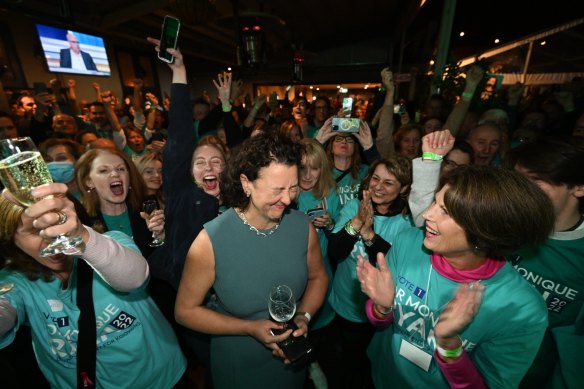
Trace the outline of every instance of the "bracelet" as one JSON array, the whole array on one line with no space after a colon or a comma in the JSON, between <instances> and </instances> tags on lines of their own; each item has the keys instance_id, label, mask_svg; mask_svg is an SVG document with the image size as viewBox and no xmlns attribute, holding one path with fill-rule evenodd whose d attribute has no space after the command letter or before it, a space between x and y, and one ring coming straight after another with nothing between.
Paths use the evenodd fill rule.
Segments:
<instances>
[{"instance_id":1,"label":"bracelet","mask_svg":"<svg viewBox=\"0 0 584 389\"><path fill-rule=\"evenodd\" d=\"M222 104L222 108L223 112L227 112L231 111L232 107L231 105Z\"/></svg>"},{"instance_id":2,"label":"bracelet","mask_svg":"<svg viewBox=\"0 0 584 389\"><path fill-rule=\"evenodd\" d=\"M473 97L474 93L470 92L463 92L462 94L462 98L464 99L471 100Z\"/></svg>"},{"instance_id":3,"label":"bracelet","mask_svg":"<svg viewBox=\"0 0 584 389\"><path fill-rule=\"evenodd\" d=\"M380 316L383 317L387 316L393 312L393 307L388 307L390 308L386 311L381 311L378 306L378 305L374 303L373 306L374 311Z\"/></svg>"},{"instance_id":4,"label":"bracelet","mask_svg":"<svg viewBox=\"0 0 584 389\"><path fill-rule=\"evenodd\" d=\"M329 219L329 222L327 226L326 227L327 231L328 229L329 231L334 229L335 223L333 219L331 219L333 218Z\"/></svg>"},{"instance_id":5,"label":"bracelet","mask_svg":"<svg viewBox=\"0 0 584 389\"><path fill-rule=\"evenodd\" d=\"M295 315L296 316L303 316L308 320L306 321L310 322L312 317L310 313L302 311L298 311Z\"/></svg>"},{"instance_id":6,"label":"bracelet","mask_svg":"<svg viewBox=\"0 0 584 389\"><path fill-rule=\"evenodd\" d=\"M431 152L423 152L422 154L422 158L423 160L442 161L443 157L444 156Z\"/></svg>"},{"instance_id":7,"label":"bracelet","mask_svg":"<svg viewBox=\"0 0 584 389\"><path fill-rule=\"evenodd\" d=\"M441 347L436 343L436 349L438 353L441 357L448 358L459 358L463 351L462 340L461 343L456 349L448 350L449 349L444 349Z\"/></svg>"},{"instance_id":8,"label":"bracelet","mask_svg":"<svg viewBox=\"0 0 584 389\"><path fill-rule=\"evenodd\" d=\"M363 238L363 242L367 247L371 247L374 243L376 239L377 234L374 234L372 238L368 240L364 239Z\"/></svg>"},{"instance_id":9,"label":"bracelet","mask_svg":"<svg viewBox=\"0 0 584 389\"><path fill-rule=\"evenodd\" d=\"M353 236L358 236L360 232L360 230L357 230L352 226L351 221L350 219L345 225L344 227L346 232L350 235Z\"/></svg>"}]
</instances>

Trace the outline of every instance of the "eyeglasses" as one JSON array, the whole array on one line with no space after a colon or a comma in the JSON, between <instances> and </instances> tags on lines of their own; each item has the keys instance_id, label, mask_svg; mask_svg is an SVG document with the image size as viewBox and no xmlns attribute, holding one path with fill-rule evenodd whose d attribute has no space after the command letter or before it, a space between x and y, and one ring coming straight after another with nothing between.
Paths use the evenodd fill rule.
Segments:
<instances>
[{"instance_id":1,"label":"eyeglasses","mask_svg":"<svg viewBox=\"0 0 584 389\"><path fill-rule=\"evenodd\" d=\"M37 104L33 102L31 103L24 104L26 105L24 106L31 107Z\"/></svg>"},{"instance_id":2,"label":"eyeglasses","mask_svg":"<svg viewBox=\"0 0 584 389\"><path fill-rule=\"evenodd\" d=\"M352 136L340 136L338 135L334 137L334 142L338 142L339 143L345 141L343 142L350 143L354 143L355 141Z\"/></svg>"},{"instance_id":3,"label":"eyeglasses","mask_svg":"<svg viewBox=\"0 0 584 389\"><path fill-rule=\"evenodd\" d=\"M460 166L459 164L449 159L444 159L443 162L445 165L451 168L456 168Z\"/></svg>"}]
</instances>

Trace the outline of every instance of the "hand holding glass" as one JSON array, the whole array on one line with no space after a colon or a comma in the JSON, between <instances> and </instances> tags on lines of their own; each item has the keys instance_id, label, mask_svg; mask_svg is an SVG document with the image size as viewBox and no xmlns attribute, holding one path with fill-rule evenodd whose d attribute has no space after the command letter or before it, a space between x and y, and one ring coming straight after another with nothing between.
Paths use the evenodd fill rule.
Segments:
<instances>
[{"instance_id":1,"label":"hand holding glass","mask_svg":"<svg viewBox=\"0 0 584 389\"><path fill-rule=\"evenodd\" d=\"M149 221L154 215L155 210L159 209L158 204L156 200L147 200L142 203L143 210L148 216ZM150 247L158 247L164 244L164 240L159 238L158 234L155 232L153 232L152 235L153 240L149 244Z\"/></svg>"},{"instance_id":2,"label":"hand holding glass","mask_svg":"<svg viewBox=\"0 0 584 389\"><path fill-rule=\"evenodd\" d=\"M27 137L20 138L4 139L0 140L0 179L4 185L17 200L24 206L29 206L38 201L39 199L33 197L31 193L32 188L53 182L52 178L47 166L32 140ZM81 251L80 246L84 245L81 237L69 237L66 235L59 235L46 247L40 251L40 256L50 256L62 253L69 255L79 254Z\"/></svg>"}]
</instances>

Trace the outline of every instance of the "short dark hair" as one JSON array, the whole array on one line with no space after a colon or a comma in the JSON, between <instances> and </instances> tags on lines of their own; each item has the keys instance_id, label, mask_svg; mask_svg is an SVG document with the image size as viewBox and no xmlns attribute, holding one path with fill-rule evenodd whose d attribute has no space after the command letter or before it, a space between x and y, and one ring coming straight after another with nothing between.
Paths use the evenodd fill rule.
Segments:
<instances>
[{"instance_id":1,"label":"short dark hair","mask_svg":"<svg viewBox=\"0 0 584 389\"><path fill-rule=\"evenodd\" d=\"M565 184L571 187L584 184L584 174L581 173L584 166L584 149L560 140L541 139L532 142L523 144L514 149L509 152L505 159L505 165L512 169L519 165L527 170L538 179L553 185L561 185Z\"/></svg>"},{"instance_id":2,"label":"short dark hair","mask_svg":"<svg viewBox=\"0 0 584 389\"><path fill-rule=\"evenodd\" d=\"M536 246L547 239L554 226L554 211L551 201L544 192L522 174L511 170L477 165L465 165L453 170L441 177L437 190L440 191L444 186L448 186L444 199L444 203L450 215L464 230L469 243L481 252L492 258L502 259L524 245Z\"/></svg>"},{"instance_id":3,"label":"short dark hair","mask_svg":"<svg viewBox=\"0 0 584 389\"><path fill-rule=\"evenodd\" d=\"M245 208L249 202L249 198L245 194L240 181L240 175L244 174L249 181L255 181L258 177L260 169L268 166L273 162L290 166L299 166L301 159L301 147L293 142L289 139L272 132L261 132L257 135L247 139L235 148L227 164L226 168L221 175L221 195L225 204L231 207Z\"/></svg>"},{"instance_id":4,"label":"short dark hair","mask_svg":"<svg viewBox=\"0 0 584 389\"><path fill-rule=\"evenodd\" d=\"M85 151L84 147L79 143L73 140L64 138L49 138L42 142L38 147L41 154L45 160L48 159L48 151L53 147L60 145L66 147L73 157L78 160Z\"/></svg>"},{"instance_id":5,"label":"short dark hair","mask_svg":"<svg viewBox=\"0 0 584 389\"><path fill-rule=\"evenodd\" d=\"M470 156L470 164L474 164L475 153L474 155L474 150L471 145L467 142L462 140L456 140L451 150L451 151L456 150L458 150ZM449 155L447 153L447 155L445 157Z\"/></svg>"}]
</instances>

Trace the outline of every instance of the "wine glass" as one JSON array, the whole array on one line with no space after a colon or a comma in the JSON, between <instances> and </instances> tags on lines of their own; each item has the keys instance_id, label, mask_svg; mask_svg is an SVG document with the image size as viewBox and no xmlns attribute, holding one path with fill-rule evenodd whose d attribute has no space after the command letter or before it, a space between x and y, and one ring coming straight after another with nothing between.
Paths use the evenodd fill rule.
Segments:
<instances>
[{"instance_id":1,"label":"wine glass","mask_svg":"<svg viewBox=\"0 0 584 389\"><path fill-rule=\"evenodd\" d=\"M145 200L142 205L143 206L143 210L148 216L148 221L154 215L154 211L159 209L157 200ZM149 244L150 247L158 247L164 244L164 240L159 238L157 233L153 231L152 236L153 240Z\"/></svg>"},{"instance_id":2,"label":"wine glass","mask_svg":"<svg viewBox=\"0 0 584 389\"><path fill-rule=\"evenodd\" d=\"M289 328L288 322L293 318L296 311L296 302L293 293L289 287L285 285L279 285L272 288L269 297L268 307L270 314L274 321L282 323L282 330L285 331Z\"/></svg>"},{"instance_id":3,"label":"wine glass","mask_svg":"<svg viewBox=\"0 0 584 389\"><path fill-rule=\"evenodd\" d=\"M5 139L0 140L0 179L3 184L20 203L25 206L29 206L39 200L31 195L31 189L44 184L48 184L53 182L52 178L47 166L32 140L28 137L23 137L19 138ZM66 235L57 235L49 245L40 251L40 255L44 257L63 253L69 255L79 254L82 250L83 245L83 241L81 237L70 237Z\"/></svg>"}]
</instances>

